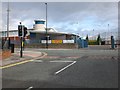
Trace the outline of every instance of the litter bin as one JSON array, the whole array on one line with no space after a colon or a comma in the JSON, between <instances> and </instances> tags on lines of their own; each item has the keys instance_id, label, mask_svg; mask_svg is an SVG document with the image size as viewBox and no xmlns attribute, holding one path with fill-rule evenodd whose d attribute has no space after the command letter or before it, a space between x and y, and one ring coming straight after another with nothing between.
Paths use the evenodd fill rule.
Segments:
<instances>
[{"instance_id":1,"label":"litter bin","mask_svg":"<svg viewBox=\"0 0 120 90\"><path fill-rule=\"evenodd\" d=\"M14 44L10 44L11 49L11 53L14 53Z\"/></svg>"}]
</instances>

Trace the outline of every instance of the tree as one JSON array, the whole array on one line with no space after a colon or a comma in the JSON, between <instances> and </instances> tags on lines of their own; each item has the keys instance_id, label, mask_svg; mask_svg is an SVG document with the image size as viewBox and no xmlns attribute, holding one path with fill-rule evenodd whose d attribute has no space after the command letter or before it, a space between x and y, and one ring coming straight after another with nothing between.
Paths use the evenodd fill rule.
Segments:
<instances>
[{"instance_id":1,"label":"tree","mask_svg":"<svg viewBox=\"0 0 120 90\"><path fill-rule=\"evenodd\" d=\"M100 45L101 40L100 35L99 33L97 40L97 44Z\"/></svg>"},{"instance_id":2,"label":"tree","mask_svg":"<svg viewBox=\"0 0 120 90\"><path fill-rule=\"evenodd\" d=\"M88 33L86 37L87 44L88 46L89 42Z\"/></svg>"},{"instance_id":3,"label":"tree","mask_svg":"<svg viewBox=\"0 0 120 90\"><path fill-rule=\"evenodd\" d=\"M86 38L87 42L89 40L88 36L87 34Z\"/></svg>"}]
</instances>

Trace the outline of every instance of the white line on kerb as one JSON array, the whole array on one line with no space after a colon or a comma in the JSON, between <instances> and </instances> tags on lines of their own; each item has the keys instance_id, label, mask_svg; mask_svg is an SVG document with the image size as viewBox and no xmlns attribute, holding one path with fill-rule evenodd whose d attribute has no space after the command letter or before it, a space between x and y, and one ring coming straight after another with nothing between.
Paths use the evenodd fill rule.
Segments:
<instances>
[{"instance_id":1,"label":"white line on kerb","mask_svg":"<svg viewBox=\"0 0 120 90\"><path fill-rule=\"evenodd\" d=\"M56 60L58 61L54 60L56 61L49 61L52 62L74 62L72 61L66 61Z\"/></svg>"},{"instance_id":2,"label":"white line on kerb","mask_svg":"<svg viewBox=\"0 0 120 90\"><path fill-rule=\"evenodd\" d=\"M65 67L56 72L55 71L55 75L56 75L64 70L69 67L76 63L76 61L73 62Z\"/></svg>"}]
</instances>

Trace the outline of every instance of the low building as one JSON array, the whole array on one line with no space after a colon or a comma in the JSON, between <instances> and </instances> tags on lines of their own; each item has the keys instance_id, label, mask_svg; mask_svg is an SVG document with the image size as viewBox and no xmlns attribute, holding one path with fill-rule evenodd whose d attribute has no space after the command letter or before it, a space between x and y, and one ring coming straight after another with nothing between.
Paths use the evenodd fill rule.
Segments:
<instances>
[{"instance_id":1,"label":"low building","mask_svg":"<svg viewBox=\"0 0 120 90\"><path fill-rule=\"evenodd\" d=\"M46 28L45 25L45 20L35 20L35 24L34 24L32 29L28 29L28 31L27 29L28 33L25 38L25 42L28 46L29 43L29 46L34 44L35 45L39 46L42 45L42 47L45 46L47 40L50 47L50 43L52 46L51 46L52 48L55 44L59 45L58 44L65 44L63 45L68 44L75 44L71 47L75 46L73 47L76 47L76 40L79 36L74 34L59 32L53 28L48 28L50 27ZM16 45L20 45L20 37L18 35L18 30L10 30L9 32L9 36L11 43L15 44ZM4 40L5 40L7 36L5 35L7 35L7 31L3 31L0 33L3 39ZM69 47L68 45L64 47ZM62 45L58 46L60 47Z\"/></svg>"},{"instance_id":2,"label":"low building","mask_svg":"<svg viewBox=\"0 0 120 90\"><path fill-rule=\"evenodd\" d=\"M53 28L47 28L47 32L45 26L45 21L43 20L35 20L35 22L34 29L32 30L30 30L30 42L33 43L41 43L43 39L44 40L47 40L45 39L50 40L74 40L75 42L76 38L76 35L74 34L70 34L66 33L58 32Z\"/></svg>"}]
</instances>

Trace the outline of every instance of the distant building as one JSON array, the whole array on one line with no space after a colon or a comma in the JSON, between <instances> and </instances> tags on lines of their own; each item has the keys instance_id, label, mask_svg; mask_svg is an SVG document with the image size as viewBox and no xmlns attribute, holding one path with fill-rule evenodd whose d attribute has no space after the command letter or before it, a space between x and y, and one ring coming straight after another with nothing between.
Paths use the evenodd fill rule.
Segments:
<instances>
[{"instance_id":1,"label":"distant building","mask_svg":"<svg viewBox=\"0 0 120 90\"><path fill-rule=\"evenodd\" d=\"M27 30L28 32L27 36L24 38L26 38L26 42L29 43L45 43L46 37L49 39L47 40L56 40L56 43L60 43L59 42L61 43L61 39L63 43L63 40L70 40L67 42L72 43L76 43L76 36L75 34L71 34L59 32L53 28L48 27L47 30L47 36L46 35L45 20L41 20L43 19L39 20L35 20L35 24L34 24L32 29L29 29ZM11 30L9 31L9 35L11 42L11 43L18 44L20 43L20 38L18 36L18 30ZM1 32L0 33L1 35L0 36L5 39L7 34L7 31L3 31ZM51 43L52 43L52 41L48 42Z\"/></svg>"}]
</instances>

